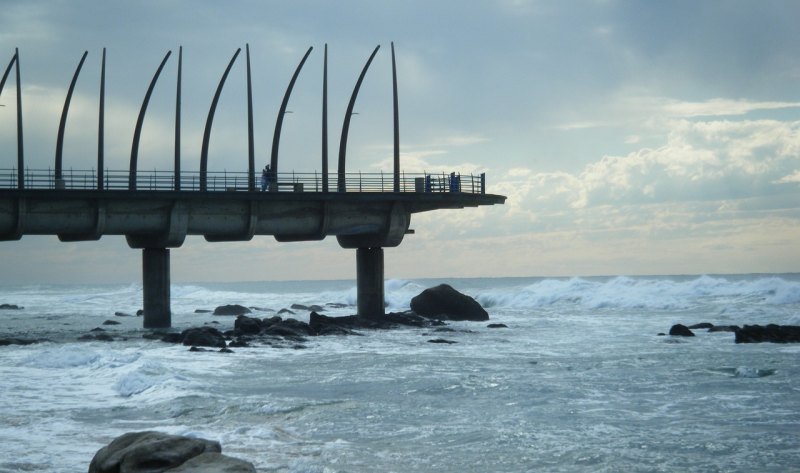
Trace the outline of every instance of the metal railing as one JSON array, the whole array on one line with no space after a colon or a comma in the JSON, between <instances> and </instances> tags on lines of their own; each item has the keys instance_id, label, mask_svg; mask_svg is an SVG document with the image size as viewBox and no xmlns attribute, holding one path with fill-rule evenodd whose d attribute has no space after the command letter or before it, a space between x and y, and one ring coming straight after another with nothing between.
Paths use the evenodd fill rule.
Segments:
<instances>
[{"instance_id":1,"label":"metal railing","mask_svg":"<svg viewBox=\"0 0 800 473\"><path fill-rule=\"evenodd\" d=\"M475 194L485 194L485 172L478 175L451 173L432 174L428 173L400 173L399 192L435 193L456 192ZM96 170L63 170L61 179L56 180L54 169L24 169L23 180L25 189L46 189L93 190L98 189L98 178ZM140 170L135 173L135 191L201 191L201 174L197 171L185 171L181 173L178 187L173 171ZM395 192L393 173L358 173L346 173L341 188L337 173L327 174L328 192ZM282 172L272 176L270 189L282 192L323 192L323 175L316 172L308 173ZM205 192L249 191L251 183L247 172L236 172L218 171L206 173ZM130 172L126 170L107 170L103 174L103 190L130 190ZM0 189L18 189L18 169L0 169ZM260 173L257 173L252 188L261 191Z\"/></svg>"}]
</instances>

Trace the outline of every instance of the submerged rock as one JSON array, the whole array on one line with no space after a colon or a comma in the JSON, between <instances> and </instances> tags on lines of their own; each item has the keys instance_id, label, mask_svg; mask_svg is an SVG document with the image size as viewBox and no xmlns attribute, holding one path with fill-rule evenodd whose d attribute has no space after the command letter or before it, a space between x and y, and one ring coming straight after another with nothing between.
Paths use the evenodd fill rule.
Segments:
<instances>
[{"instance_id":1,"label":"submerged rock","mask_svg":"<svg viewBox=\"0 0 800 473\"><path fill-rule=\"evenodd\" d=\"M494 324L489 324L488 323L487 328L497 329L495 328L508 328L508 326L504 324L500 323L492 323Z\"/></svg>"},{"instance_id":2,"label":"submerged rock","mask_svg":"<svg viewBox=\"0 0 800 473\"><path fill-rule=\"evenodd\" d=\"M708 329L708 332L735 332L740 329L740 327L736 325L728 325L724 326L714 326Z\"/></svg>"},{"instance_id":3,"label":"submerged rock","mask_svg":"<svg viewBox=\"0 0 800 473\"><path fill-rule=\"evenodd\" d=\"M689 329L711 329L714 325L710 323L704 322L705 323L700 323L688 326Z\"/></svg>"},{"instance_id":4,"label":"submerged rock","mask_svg":"<svg viewBox=\"0 0 800 473\"><path fill-rule=\"evenodd\" d=\"M196 314L201 314L210 313L213 311L206 309L197 309L193 312Z\"/></svg>"},{"instance_id":5,"label":"submerged rock","mask_svg":"<svg viewBox=\"0 0 800 473\"><path fill-rule=\"evenodd\" d=\"M25 308L14 304L10 304L4 303L0 305L0 310L21 310Z\"/></svg>"},{"instance_id":6,"label":"submerged rock","mask_svg":"<svg viewBox=\"0 0 800 473\"><path fill-rule=\"evenodd\" d=\"M755 325L746 325L735 332L735 343L759 343L763 342L782 343L800 343L800 326L795 326L770 324L765 326Z\"/></svg>"},{"instance_id":7,"label":"submerged rock","mask_svg":"<svg viewBox=\"0 0 800 473\"><path fill-rule=\"evenodd\" d=\"M159 473L163 472L224 473L256 473L255 468L251 463L221 454L221 447L219 442L198 438L171 435L153 431L126 433L114 440L95 454L88 469L88 473Z\"/></svg>"},{"instance_id":8,"label":"submerged rock","mask_svg":"<svg viewBox=\"0 0 800 473\"><path fill-rule=\"evenodd\" d=\"M428 340L428 343L441 344L455 344L458 342L441 338L436 338L438 339L434 339Z\"/></svg>"},{"instance_id":9,"label":"submerged rock","mask_svg":"<svg viewBox=\"0 0 800 473\"><path fill-rule=\"evenodd\" d=\"M693 332L688 328L684 325L680 324L675 324L670 328L669 335L674 336L681 336L690 337L695 336Z\"/></svg>"},{"instance_id":10,"label":"submerged rock","mask_svg":"<svg viewBox=\"0 0 800 473\"><path fill-rule=\"evenodd\" d=\"M412 298L410 306L412 311L422 316L426 317L450 320L485 321L490 319L485 309L473 298L463 294L445 283L435 287L426 289L418 295Z\"/></svg>"},{"instance_id":11,"label":"submerged rock","mask_svg":"<svg viewBox=\"0 0 800 473\"><path fill-rule=\"evenodd\" d=\"M230 316L235 316L247 314L251 313L251 310L248 308L238 304L234 304L228 305L219 306L214 310L213 315Z\"/></svg>"}]
</instances>

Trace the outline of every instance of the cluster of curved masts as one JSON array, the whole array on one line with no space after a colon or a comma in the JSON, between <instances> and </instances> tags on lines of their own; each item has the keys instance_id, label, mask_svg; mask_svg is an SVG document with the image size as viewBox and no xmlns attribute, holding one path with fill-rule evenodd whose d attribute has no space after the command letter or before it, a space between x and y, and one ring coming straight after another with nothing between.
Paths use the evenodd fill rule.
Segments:
<instances>
[{"instance_id":1,"label":"cluster of curved masts","mask_svg":"<svg viewBox=\"0 0 800 473\"><path fill-rule=\"evenodd\" d=\"M128 190L136 190L136 179L139 145L144 118L151 95L160 75L172 52L168 51L160 63L147 89L137 118L131 150ZM344 191L346 155L346 148L350 122L358 93L367 71L380 46L377 46L369 57L358 78L347 107L342 127L337 168L339 191ZM229 62L220 80L210 106L204 130L200 161L200 190L204 192L207 188L208 149L212 124L220 95L230 71L241 51L239 47ZM13 65L16 72L18 168L18 189L24 189L24 163L19 53L17 48L0 81L0 95ZM279 167L279 146L283 120L292 90L302 68L314 48L310 46L295 70L283 97L276 121L270 157L271 172L277 174ZM56 188L63 180L63 143L67 117L74 88L88 53L85 51L76 69L69 86L58 129L55 157L55 170ZM247 101L248 105L248 157L249 191L255 191L256 182L252 92L249 43L246 48ZM99 110L98 151L97 166L100 171L97 175L97 188L103 190L104 148L105 61L107 52L104 47L102 55ZM180 190L180 150L182 59L182 46L178 54L175 118L175 158L174 162L175 190ZM394 47L391 43L393 90L394 155L393 163L394 191L400 192L399 161L399 119L396 69ZM324 54L322 108L322 191L328 193L327 83L327 43Z\"/></svg>"}]
</instances>

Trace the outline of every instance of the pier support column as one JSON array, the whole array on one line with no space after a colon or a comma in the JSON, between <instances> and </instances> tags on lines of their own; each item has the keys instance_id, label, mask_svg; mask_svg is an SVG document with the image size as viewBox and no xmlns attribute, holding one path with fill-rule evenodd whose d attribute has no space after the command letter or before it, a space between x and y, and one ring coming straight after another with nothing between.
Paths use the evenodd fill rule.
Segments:
<instances>
[{"instance_id":1,"label":"pier support column","mask_svg":"<svg viewBox=\"0 0 800 473\"><path fill-rule=\"evenodd\" d=\"M356 253L357 261L357 312L359 317L379 317L385 315L384 294L384 261L383 248L358 248Z\"/></svg>"},{"instance_id":2,"label":"pier support column","mask_svg":"<svg viewBox=\"0 0 800 473\"><path fill-rule=\"evenodd\" d=\"M144 248L142 252L143 256L143 278L144 320L143 324L144 328L171 328L170 293L170 250L165 248Z\"/></svg>"}]
</instances>

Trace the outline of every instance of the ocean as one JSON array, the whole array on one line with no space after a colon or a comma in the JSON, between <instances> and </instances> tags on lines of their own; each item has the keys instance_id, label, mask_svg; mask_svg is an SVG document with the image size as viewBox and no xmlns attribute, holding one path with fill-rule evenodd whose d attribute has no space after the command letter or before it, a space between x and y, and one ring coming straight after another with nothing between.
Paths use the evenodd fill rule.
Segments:
<instances>
[{"instance_id":1,"label":"ocean","mask_svg":"<svg viewBox=\"0 0 800 473\"><path fill-rule=\"evenodd\" d=\"M363 336L310 337L307 342L233 349L234 353L190 352L187 347L144 338L140 316L115 316L115 312L134 314L142 305L141 285L64 285L0 286L0 303L23 305L24 310L0 310L0 337L49 339L38 344L0 346L0 472L85 472L95 451L126 431L150 430L219 440L225 454L252 461L260 472L302 473L365 472L800 472L800 344L734 344L734 333L694 330L696 337L664 337L672 325L708 322L718 325L800 324L800 274L659 277L551 278L507 278L385 281L388 311L407 310L412 296L443 281L478 300L490 313L490 322L450 322L445 332L430 328L403 328L387 331L361 331ZM293 304L330 304L323 313L333 316L354 314L356 294L353 280L172 285L173 326L177 329L213 324L222 331L233 327L234 319L194 311L233 303L260 308L253 316L268 317ZM95 327L103 327L116 341L77 341ZM298 308L291 317L307 321L310 312ZM439 337L456 343L428 343ZM488 328L488 323L506 324L507 328ZM120 325L102 325L108 319Z\"/></svg>"}]
</instances>

